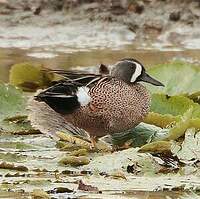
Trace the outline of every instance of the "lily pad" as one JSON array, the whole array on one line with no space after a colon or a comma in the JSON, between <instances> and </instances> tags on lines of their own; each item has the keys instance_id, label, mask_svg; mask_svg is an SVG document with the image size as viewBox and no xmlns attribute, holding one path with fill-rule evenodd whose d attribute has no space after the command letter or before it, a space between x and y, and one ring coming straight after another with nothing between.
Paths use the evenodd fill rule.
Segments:
<instances>
[{"instance_id":1,"label":"lily pad","mask_svg":"<svg viewBox=\"0 0 200 199\"><path fill-rule=\"evenodd\" d=\"M150 112L144 120L144 122L148 124L152 124L159 127L164 128L165 128L171 125L180 120L180 116L174 116L169 114L165 114L163 115L158 113Z\"/></svg>"},{"instance_id":2,"label":"lily pad","mask_svg":"<svg viewBox=\"0 0 200 199\"><path fill-rule=\"evenodd\" d=\"M166 64L158 65L149 69L148 72L150 74L155 78L160 80L165 86L164 88L151 86L150 85L146 85L151 92L154 93L163 93L169 95L176 95L188 93L191 94L200 90L200 67L198 66L182 62L173 62Z\"/></svg>"},{"instance_id":3,"label":"lily pad","mask_svg":"<svg viewBox=\"0 0 200 199\"><path fill-rule=\"evenodd\" d=\"M21 88L25 91L35 91L39 88L42 88L49 85L53 77L53 75L52 73L48 73L45 71L43 70L45 69L41 64L35 65L31 63L19 63L21 64L17 64L13 65L10 71L10 82L11 84Z\"/></svg>"},{"instance_id":4,"label":"lily pad","mask_svg":"<svg viewBox=\"0 0 200 199\"><path fill-rule=\"evenodd\" d=\"M184 135L186 130L190 127L190 122L192 114L193 109L191 108L186 112L174 126L169 129L168 128L168 133L161 137L161 140L156 140L154 139L152 143L148 143L144 145L140 148L140 152L155 152L157 153L170 152L171 146L171 142L168 141L173 140L175 140Z\"/></svg>"},{"instance_id":5,"label":"lily pad","mask_svg":"<svg viewBox=\"0 0 200 199\"><path fill-rule=\"evenodd\" d=\"M26 108L26 104L27 98L24 96L22 91L11 85L0 83L0 132L10 132L14 133L21 132L26 132L30 131L34 132L29 122L27 121L25 116L27 115ZM8 118L12 118L11 120Z\"/></svg>"},{"instance_id":6,"label":"lily pad","mask_svg":"<svg viewBox=\"0 0 200 199\"><path fill-rule=\"evenodd\" d=\"M180 121L176 123L176 125L175 126L171 128L166 138L164 139L167 140L175 140L180 137L184 135L185 131L190 127L190 121L192 116L193 108L190 109L182 116Z\"/></svg>"},{"instance_id":7,"label":"lily pad","mask_svg":"<svg viewBox=\"0 0 200 199\"><path fill-rule=\"evenodd\" d=\"M173 154L177 156L180 160L187 163L187 161L189 161L200 160L200 150L199 152L200 144L200 132L198 132L196 133L194 128L191 128L187 130L185 134L185 139L181 145L178 143L174 143L172 146L172 150Z\"/></svg>"},{"instance_id":8,"label":"lily pad","mask_svg":"<svg viewBox=\"0 0 200 199\"><path fill-rule=\"evenodd\" d=\"M178 116L182 115L191 107L195 108L194 109L192 114L192 118L200 118L200 105L197 103L195 103L191 100L186 97L182 96L170 96L162 94L152 94L151 111L155 113L163 114L170 114L174 116Z\"/></svg>"},{"instance_id":9,"label":"lily pad","mask_svg":"<svg viewBox=\"0 0 200 199\"><path fill-rule=\"evenodd\" d=\"M195 102L200 104L200 91L197 91L197 92L190 94L191 95L186 94L186 98L187 97ZM199 88L199 90L200 90L200 89Z\"/></svg>"},{"instance_id":10,"label":"lily pad","mask_svg":"<svg viewBox=\"0 0 200 199\"><path fill-rule=\"evenodd\" d=\"M158 152L160 153L169 152L171 148L171 143L168 141L155 141L157 142L153 142L145 145L140 148L139 152L152 152L156 153Z\"/></svg>"},{"instance_id":11,"label":"lily pad","mask_svg":"<svg viewBox=\"0 0 200 199\"><path fill-rule=\"evenodd\" d=\"M140 123L139 125L134 128L124 132L112 135L112 141L114 145L122 145L127 141L131 141L131 145L134 147L139 147L152 141L164 139L167 135L169 131L169 129L163 129L154 125L152 125L144 123Z\"/></svg>"},{"instance_id":12,"label":"lily pad","mask_svg":"<svg viewBox=\"0 0 200 199\"><path fill-rule=\"evenodd\" d=\"M67 157L63 157L59 162L61 164L74 166L78 166L85 165L89 164L90 160L85 156L78 156L80 157L74 156L65 156Z\"/></svg>"},{"instance_id":13,"label":"lily pad","mask_svg":"<svg viewBox=\"0 0 200 199\"><path fill-rule=\"evenodd\" d=\"M35 199L50 199L51 198L48 194L48 193L40 189L34 189L32 193L31 194L32 198Z\"/></svg>"},{"instance_id":14,"label":"lily pad","mask_svg":"<svg viewBox=\"0 0 200 199\"><path fill-rule=\"evenodd\" d=\"M24 171L28 171L28 168L22 165L17 165L17 166L13 164L5 162L1 162L0 165L0 169L7 169L11 170Z\"/></svg>"},{"instance_id":15,"label":"lily pad","mask_svg":"<svg viewBox=\"0 0 200 199\"><path fill-rule=\"evenodd\" d=\"M26 114L25 108L26 106L26 97L24 97L23 92L15 87L7 84L4 84L0 83L0 118L12 117L18 115L22 115Z\"/></svg>"}]
</instances>

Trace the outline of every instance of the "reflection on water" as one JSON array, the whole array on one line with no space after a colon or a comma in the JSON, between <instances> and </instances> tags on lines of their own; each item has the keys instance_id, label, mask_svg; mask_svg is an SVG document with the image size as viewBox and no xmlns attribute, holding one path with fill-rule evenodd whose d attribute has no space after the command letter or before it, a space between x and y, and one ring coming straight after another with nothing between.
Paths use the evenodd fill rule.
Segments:
<instances>
[{"instance_id":1,"label":"reflection on water","mask_svg":"<svg viewBox=\"0 0 200 199\"><path fill-rule=\"evenodd\" d=\"M93 66L98 65L101 63L107 64L111 64L122 58L128 57L132 57L137 59L143 63L147 67L168 62L174 60L182 60L188 62L196 63L200 63L200 50L180 50L174 51L167 50L163 51L155 50L150 49L150 50L135 49L129 45L119 50L104 49L88 51L83 51L71 53L59 53L57 57L45 56L43 58L39 58L28 56L34 49L27 50L15 49L17 48L10 49L0 48L0 80L7 81L9 72L10 66L16 63L24 62L29 61L39 63L43 63L46 67L53 68L65 68L63 69L79 66Z\"/></svg>"}]
</instances>

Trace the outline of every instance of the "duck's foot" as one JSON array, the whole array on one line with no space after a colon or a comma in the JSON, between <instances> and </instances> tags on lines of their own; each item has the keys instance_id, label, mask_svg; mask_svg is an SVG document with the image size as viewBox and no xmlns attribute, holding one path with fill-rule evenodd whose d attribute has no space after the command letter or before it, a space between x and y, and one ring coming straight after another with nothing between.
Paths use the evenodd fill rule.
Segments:
<instances>
[{"instance_id":1,"label":"duck's foot","mask_svg":"<svg viewBox=\"0 0 200 199\"><path fill-rule=\"evenodd\" d=\"M92 150L96 149L97 139L95 136L91 136L90 138L91 142L91 150Z\"/></svg>"},{"instance_id":2,"label":"duck's foot","mask_svg":"<svg viewBox=\"0 0 200 199\"><path fill-rule=\"evenodd\" d=\"M97 140L99 139L95 137L91 137L91 150L95 151L99 151L110 152L112 151L112 146L108 143L102 140Z\"/></svg>"}]
</instances>

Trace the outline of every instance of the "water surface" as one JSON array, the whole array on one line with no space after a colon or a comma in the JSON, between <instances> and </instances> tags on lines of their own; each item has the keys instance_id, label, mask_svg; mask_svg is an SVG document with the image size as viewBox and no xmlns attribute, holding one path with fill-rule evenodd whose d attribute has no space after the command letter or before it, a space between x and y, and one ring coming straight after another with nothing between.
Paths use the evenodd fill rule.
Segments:
<instances>
[{"instance_id":1,"label":"water surface","mask_svg":"<svg viewBox=\"0 0 200 199\"><path fill-rule=\"evenodd\" d=\"M45 66L49 68L57 68L66 69L76 67L86 67L99 65L100 63L109 64L113 64L118 60L123 58L130 57L137 59L142 63L143 63L146 68L157 64L161 64L176 60L179 60L197 64L200 63L200 50L196 49L195 50L181 49L174 49L169 48L161 49L147 49L137 48L133 45L127 45L119 49L114 50L109 48L101 49L88 50L80 51L65 53L61 52L56 54L56 56L50 56L49 52L42 52L42 50L37 49L37 54L34 53L34 49L30 49L24 50L16 48L0 48L0 79L4 81L8 81L8 76L10 67L14 64L24 62L42 63Z\"/></svg>"}]
</instances>

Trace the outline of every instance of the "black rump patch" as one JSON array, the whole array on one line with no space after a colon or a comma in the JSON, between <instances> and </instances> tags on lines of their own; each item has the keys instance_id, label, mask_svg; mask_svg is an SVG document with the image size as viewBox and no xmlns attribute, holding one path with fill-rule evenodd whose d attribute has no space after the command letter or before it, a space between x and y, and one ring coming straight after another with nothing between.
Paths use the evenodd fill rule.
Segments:
<instances>
[{"instance_id":1,"label":"black rump patch","mask_svg":"<svg viewBox=\"0 0 200 199\"><path fill-rule=\"evenodd\" d=\"M53 86L42 92L36 96L35 95L35 100L40 101L42 101L49 105L53 110L61 114L69 114L71 113L80 107L80 104L76 95L77 89L78 91L78 86L73 84L69 82L63 82L56 84Z\"/></svg>"}]
</instances>

